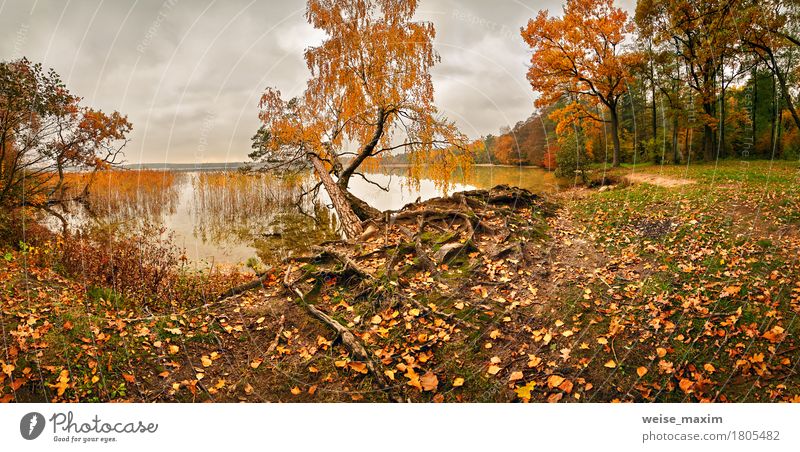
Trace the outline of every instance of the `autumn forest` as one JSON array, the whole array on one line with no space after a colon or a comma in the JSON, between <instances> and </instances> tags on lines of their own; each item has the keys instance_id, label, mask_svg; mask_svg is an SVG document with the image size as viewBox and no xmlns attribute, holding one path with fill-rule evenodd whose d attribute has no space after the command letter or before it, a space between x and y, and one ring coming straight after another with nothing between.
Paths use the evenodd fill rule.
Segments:
<instances>
[{"instance_id":1,"label":"autumn forest","mask_svg":"<svg viewBox=\"0 0 800 452\"><path fill-rule=\"evenodd\" d=\"M444 104L439 94L453 69L438 31L470 27L448 14L429 20L426 0L308 0L302 3L302 44L295 49L286 36L273 39L298 63L288 82L272 70L293 60L264 61L234 127L202 109L226 103L191 91L190 82L155 93L182 92L176 111L190 116L196 127L189 133L164 118L157 102L130 113L92 92L77 92L82 69L58 70L17 48L0 57L0 402L800 402L800 3L796 0L638 0L570 0L546 10L527 0L525 25L513 28L512 65L524 80L528 116L477 128L481 113L471 104ZM163 10L138 46L136 65L158 51L156 40L170 41L170 11ZM166 147L136 154L143 141L163 132L173 146L197 142L189 164L173 158ZM232 145L225 159L204 158L213 136L237 137L245 129L246 146ZM227 55L245 51L233 39L224 43ZM135 93L138 75L118 84ZM482 96L500 82L484 77Z\"/></svg>"}]
</instances>

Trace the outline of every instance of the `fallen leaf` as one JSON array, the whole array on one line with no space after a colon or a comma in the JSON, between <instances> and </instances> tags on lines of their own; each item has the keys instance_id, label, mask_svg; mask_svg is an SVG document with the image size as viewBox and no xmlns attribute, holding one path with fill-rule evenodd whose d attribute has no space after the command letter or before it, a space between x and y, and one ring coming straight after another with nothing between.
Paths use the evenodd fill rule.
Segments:
<instances>
[{"instance_id":1,"label":"fallen leaf","mask_svg":"<svg viewBox=\"0 0 800 452\"><path fill-rule=\"evenodd\" d=\"M526 402L530 400L531 396L531 392L534 388L536 383L532 381L527 384L516 389L515 392L519 398Z\"/></svg>"},{"instance_id":2,"label":"fallen leaf","mask_svg":"<svg viewBox=\"0 0 800 452\"><path fill-rule=\"evenodd\" d=\"M435 391L438 386L438 378L433 372L429 371L420 378L420 382L424 391Z\"/></svg>"},{"instance_id":3,"label":"fallen leaf","mask_svg":"<svg viewBox=\"0 0 800 452\"><path fill-rule=\"evenodd\" d=\"M636 372L639 377L643 377L644 375L648 373L648 369L646 367L642 366L640 367L638 367Z\"/></svg>"},{"instance_id":4,"label":"fallen leaf","mask_svg":"<svg viewBox=\"0 0 800 452\"><path fill-rule=\"evenodd\" d=\"M614 360L608 360L604 365L604 367L610 368L614 368L618 366L617 365Z\"/></svg>"},{"instance_id":5,"label":"fallen leaf","mask_svg":"<svg viewBox=\"0 0 800 452\"><path fill-rule=\"evenodd\" d=\"M347 364L350 368L359 373L366 374L368 371L366 364L362 362L351 362Z\"/></svg>"},{"instance_id":6,"label":"fallen leaf","mask_svg":"<svg viewBox=\"0 0 800 452\"><path fill-rule=\"evenodd\" d=\"M558 387L565 379L565 378L558 375L551 375L547 380L548 387L553 388Z\"/></svg>"},{"instance_id":7,"label":"fallen leaf","mask_svg":"<svg viewBox=\"0 0 800 452\"><path fill-rule=\"evenodd\" d=\"M724 288L721 293L720 297L728 297L739 293L741 289L741 286L732 285Z\"/></svg>"},{"instance_id":8,"label":"fallen leaf","mask_svg":"<svg viewBox=\"0 0 800 452\"><path fill-rule=\"evenodd\" d=\"M454 379L453 383L453 387L462 387L465 381L463 378L459 377L458 377Z\"/></svg>"},{"instance_id":9,"label":"fallen leaf","mask_svg":"<svg viewBox=\"0 0 800 452\"><path fill-rule=\"evenodd\" d=\"M769 342L774 343L781 342L785 336L784 332L786 331L781 327L777 325L770 330L764 333L762 337L768 340Z\"/></svg>"}]
</instances>

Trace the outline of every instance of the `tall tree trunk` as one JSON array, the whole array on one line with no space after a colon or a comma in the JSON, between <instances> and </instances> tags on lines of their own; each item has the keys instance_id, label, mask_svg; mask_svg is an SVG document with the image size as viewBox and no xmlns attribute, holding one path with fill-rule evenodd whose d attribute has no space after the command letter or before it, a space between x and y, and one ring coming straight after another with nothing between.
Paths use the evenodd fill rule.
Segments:
<instances>
[{"instance_id":1,"label":"tall tree trunk","mask_svg":"<svg viewBox=\"0 0 800 452\"><path fill-rule=\"evenodd\" d=\"M719 149L718 156L724 159L727 155L726 148L726 97L725 74L724 67L722 65L720 77L720 89L721 95L720 112L719 135Z\"/></svg>"},{"instance_id":2,"label":"tall tree trunk","mask_svg":"<svg viewBox=\"0 0 800 452\"><path fill-rule=\"evenodd\" d=\"M751 153L756 151L755 147L757 135L756 110L758 103L758 75L757 70L758 66L756 66L753 70L752 78L753 82L753 93L751 111L751 126L752 144Z\"/></svg>"},{"instance_id":3,"label":"tall tree trunk","mask_svg":"<svg viewBox=\"0 0 800 452\"><path fill-rule=\"evenodd\" d=\"M777 104L776 100L777 96L776 87L776 79L774 71L772 77L772 85L771 100L772 104L771 117L771 126L770 145L769 154L771 155L775 149L775 145L777 116Z\"/></svg>"},{"instance_id":4,"label":"tall tree trunk","mask_svg":"<svg viewBox=\"0 0 800 452\"><path fill-rule=\"evenodd\" d=\"M652 98L651 110L652 114L652 123L653 143L657 142L657 116L656 93L656 83L655 78L654 63L652 57L652 41L649 42L650 64L651 94Z\"/></svg>"},{"instance_id":5,"label":"tall tree trunk","mask_svg":"<svg viewBox=\"0 0 800 452\"><path fill-rule=\"evenodd\" d=\"M692 157L689 152L689 141L690 127L690 123L689 125L687 121L687 126L685 130L684 137L684 154L687 160L692 158L690 157Z\"/></svg>"},{"instance_id":6,"label":"tall tree trunk","mask_svg":"<svg viewBox=\"0 0 800 452\"><path fill-rule=\"evenodd\" d=\"M618 114L616 110L616 105L612 106L608 106L610 112L611 124L611 131L613 146L613 152L612 167L616 167L620 166L620 154L621 148L619 136L619 121Z\"/></svg>"},{"instance_id":7,"label":"tall tree trunk","mask_svg":"<svg viewBox=\"0 0 800 452\"><path fill-rule=\"evenodd\" d=\"M316 154L310 153L309 158L314 168L316 174L322 182L332 202L337 213L344 232L348 240L352 240L358 238L363 232L360 219L355 214L347 197L346 193L332 178L325 167L323 162Z\"/></svg>"},{"instance_id":8,"label":"tall tree trunk","mask_svg":"<svg viewBox=\"0 0 800 452\"><path fill-rule=\"evenodd\" d=\"M774 154L774 158L780 158L782 154L783 150L782 135L783 124L782 115L783 109L783 105L781 101L781 97L779 97L778 100L777 124L776 139L776 150Z\"/></svg>"},{"instance_id":9,"label":"tall tree trunk","mask_svg":"<svg viewBox=\"0 0 800 452\"><path fill-rule=\"evenodd\" d=\"M703 119L703 152L705 160L708 161L714 160L714 144L715 146L714 132L713 128L708 124L706 118ZM711 101L704 101L702 107L705 114L711 118L715 117L715 113L713 104L713 100Z\"/></svg>"},{"instance_id":10,"label":"tall tree trunk","mask_svg":"<svg viewBox=\"0 0 800 452\"><path fill-rule=\"evenodd\" d=\"M672 140L673 162L674 164L678 164L680 161L678 137L679 131L679 122L677 112L673 112L672 133Z\"/></svg>"},{"instance_id":11,"label":"tall tree trunk","mask_svg":"<svg viewBox=\"0 0 800 452\"><path fill-rule=\"evenodd\" d=\"M775 76L777 77L782 97L795 122L796 126L800 129L800 117L794 105L793 99L788 89L786 76L781 70L779 65L772 52L770 50L769 55L770 61L772 62L773 80L773 91L774 89ZM791 64L791 58L790 60L790 66Z\"/></svg>"}]
</instances>

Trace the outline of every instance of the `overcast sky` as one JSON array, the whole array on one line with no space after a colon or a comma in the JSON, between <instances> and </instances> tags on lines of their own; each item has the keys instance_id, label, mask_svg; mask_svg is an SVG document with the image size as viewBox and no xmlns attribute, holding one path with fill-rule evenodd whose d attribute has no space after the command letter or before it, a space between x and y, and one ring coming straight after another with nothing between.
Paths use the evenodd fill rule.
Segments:
<instances>
[{"instance_id":1,"label":"overcast sky","mask_svg":"<svg viewBox=\"0 0 800 452\"><path fill-rule=\"evenodd\" d=\"M135 128L125 155L128 162L217 162L246 160L250 149L250 138L258 127L257 102L266 86L276 86L287 96L301 93L309 74L303 60L303 50L324 37L304 21L305 0L136 0L128 2L113 0L0 0L0 56L4 61L24 56L57 70L73 93L83 96L85 104L108 111L117 110L128 115ZM443 61L433 71L436 103L470 138L496 132L500 127L509 126L531 115L534 95L525 77L529 52L519 35L519 28L540 9L549 9L554 15L561 12L560 0L420 0L417 18L434 22L437 32L435 46ZM634 0L626 0L618 3L630 11Z\"/></svg>"}]
</instances>

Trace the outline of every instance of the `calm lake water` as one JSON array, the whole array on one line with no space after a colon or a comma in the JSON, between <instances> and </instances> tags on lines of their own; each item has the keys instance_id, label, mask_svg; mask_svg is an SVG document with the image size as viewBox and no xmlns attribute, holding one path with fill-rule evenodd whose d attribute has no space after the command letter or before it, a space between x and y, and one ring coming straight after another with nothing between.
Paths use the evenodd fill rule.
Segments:
<instances>
[{"instance_id":1,"label":"calm lake water","mask_svg":"<svg viewBox=\"0 0 800 452\"><path fill-rule=\"evenodd\" d=\"M327 206L329 200L323 189L317 198L306 196L300 204L305 214L299 213L297 199L313 183L310 178L289 180L268 175L246 175L233 171L229 172L172 172L157 184L141 182L134 190L123 191L120 184L108 186L101 201L95 204L96 219L106 223L139 225L144 222L162 226L172 235L176 245L185 248L187 257L198 265L240 265L255 258L264 263L274 262L291 255L303 252L310 246L324 240L336 238L336 219ZM557 190L557 182L552 173L538 168L522 167L479 166L473 168L468 176L458 175L447 188L431 179L422 179L418 186L410 183L403 168L391 168L368 174L368 178L390 190L386 191L357 177L352 178L350 189L354 194L380 210L397 209L418 199L424 200L458 191L492 187L499 184L519 186L539 193ZM90 221L85 214L73 213L72 222L85 225Z\"/></svg>"}]
</instances>

